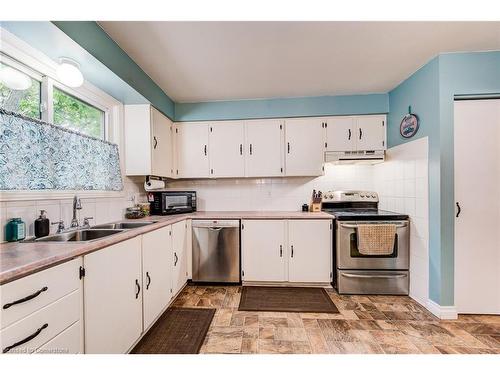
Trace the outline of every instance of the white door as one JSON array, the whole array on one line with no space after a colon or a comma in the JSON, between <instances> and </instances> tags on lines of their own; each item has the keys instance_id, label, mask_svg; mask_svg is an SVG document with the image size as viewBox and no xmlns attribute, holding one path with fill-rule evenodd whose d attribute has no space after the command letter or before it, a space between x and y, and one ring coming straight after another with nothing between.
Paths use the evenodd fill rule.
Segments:
<instances>
[{"instance_id":1,"label":"white door","mask_svg":"<svg viewBox=\"0 0 500 375\"><path fill-rule=\"evenodd\" d=\"M245 142L244 137L244 121L222 121L209 124L210 131L209 136L210 153L209 157L210 161L210 177L245 177L244 165L244 146Z\"/></svg>"},{"instance_id":2,"label":"white door","mask_svg":"<svg viewBox=\"0 0 500 375\"><path fill-rule=\"evenodd\" d=\"M352 151L356 150L356 119L353 117L332 117L325 120L327 125L326 131L327 137L327 151Z\"/></svg>"},{"instance_id":3,"label":"white door","mask_svg":"<svg viewBox=\"0 0 500 375\"><path fill-rule=\"evenodd\" d=\"M287 281L286 266L286 221L282 220L243 220L241 233L243 281Z\"/></svg>"},{"instance_id":4,"label":"white door","mask_svg":"<svg viewBox=\"0 0 500 375\"><path fill-rule=\"evenodd\" d=\"M380 150L386 150L386 115L377 115L375 116L363 116L357 117L357 128L355 133L356 145L357 150L363 151Z\"/></svg>"},{"instance_id":5,"label":"white door","mask_svg":"<svg viewBox=\"0 0 500 375\"><path fill-rule=\"evenodd\" d=\"M181 289L187 281L187 251L186 246L187 242L186 231L186 220L172 224L172 255L171 260L172 270L172 295L176 295Z\"/></svg>"},{"instance_id":6,"label":"white door","mask_svg":"<svg viewBox=\"0 0 500 375\"><path fill-rule=\"evenodd\" d=\"M84 280L85 353L100 354L109 354L126 353L140 336L143 330L142 323L141 246L141 237L139 236L84 256L84 265L86 273Z\"/></svg>"},{"instance_id":7,"label":"white door","mask_svg":"<svg viewBox=\"0 0 500 375\"><path fill-rule=\"evenodd\" d=\"M283 176L284 172L283 151L284 137L283 120L272 120L256 120L246 121L245 126L246 137L245 158L245 171L247 177L262 177Z\"/></svg>"},{"instance_id":8,"label":"white door","mask_svg":"<svg viewBox=\"0 0 500 375\"><path fill-rule=\"evenodd\" d=\"M289 274L289 282L308 282L329 283L331 279L332 261L332 239L331 220L288 220Z\"/></svg>"},{"instance_id":9,"label":"white door","mask_svg":"<svg viewBox=\"0 0 500 375\"><path fill-rule=\"evenodd\" d=\"M454 162L456 215L460 205L460 212L455 222L455 304L459 313L490 314L500 314L500 198L500 126L500 100L455 101L454 114Z\"/></svg>"},{"instance_id":10,"label":"white door","mask_svg":"<svg viewBox=\"0 0 500 375\"><path fill-rule=\"evenodd\" d=\"M143 292L143 310L144 328L147 329L155 320L170 302L171 296L172 270L172 249L171 226L167 226L160 229L144 234L142 238L143 280L143 284L144 288Z\"/></svg>"},{"instance_id":11,"label":"white door","mask_svg":"<svg viewBox=\"0 0 500 375\"><path fill-rule=\"evenodd\" d=\"M179 177L186 178L198 178L209 177L209 127L207 123L176 123L177 159L176 173Z\"/></svg>"},{"instance_id":12,"label":"white door","mask_svg":"<svg viewBox=\"0 0 500 375\"><path fill-rule=\"evenodd\" d=\"M151 146L152 154L152 162L151 173L154 175L164 177L171 177L173 173L173 148L172 123L169 119L153 107L151 108L152 148Z\"/></svg>"},{"instance_id":13,"label":"white door","mask_svg":"<svg viewBox=\"0 0 500 375\"><path fill-rule=\"evenodd\" d=\"M325 146L325 130L321 119L313 118L300 118L298 119L290 119L286 120L285 140L286 176L317 176L322 175Z\"/></svg>"}]
</instances>

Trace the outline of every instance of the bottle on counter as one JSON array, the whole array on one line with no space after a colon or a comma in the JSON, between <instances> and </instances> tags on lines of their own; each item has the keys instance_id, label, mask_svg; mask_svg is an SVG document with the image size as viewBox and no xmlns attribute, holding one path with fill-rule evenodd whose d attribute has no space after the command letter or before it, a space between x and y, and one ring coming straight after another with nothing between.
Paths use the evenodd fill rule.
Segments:
<instances>
[{"instance_id":1,"label":"bottle on counter","mask_svg":"<svg viewBox=\"0 0 500 375\"><path fill-rule=\"evenodd\" d=\"M50 224L49 220L46 216L46 211L41 209L39 218L35 220L34 227L35 237L37 238L44 237L48 235L49 235L50 229Z\"/></svg>"},{"instance_id":2,"label":"bottle on counter","mask_svg":"<svg viewBox=\"0 0 500 375\"><path fill-rule=\"evenodd\" d=\"M23 222L21 218L12 218L7 224L5 228L6 237L6 241L11 242L19 241L25 239L26 235L26 226L24 222Z\"/></svg>"}]
</instances>

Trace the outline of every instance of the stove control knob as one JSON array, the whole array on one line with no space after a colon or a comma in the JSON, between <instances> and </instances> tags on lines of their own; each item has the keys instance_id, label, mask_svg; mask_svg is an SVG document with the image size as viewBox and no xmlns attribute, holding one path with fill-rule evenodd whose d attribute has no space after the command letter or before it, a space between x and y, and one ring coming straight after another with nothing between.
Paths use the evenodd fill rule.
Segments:
<instances>
[{"instance_id":1,"label":"stove control knob","mask_svg":"<svg viewBox=\"0 0 500 375\"><path fill-rule=\"evenodd\" d=\"M376 198L376 195L372 195L372 198Z\"/></svg>"},{"instance_id":2,"label":"stove control knob","mask_svg":"<svg viewBox=\"0 0 500 375\"><path fill-rule=\"evenodd\" d=\"M366 197L362 194L360 194L360 197L362 198Z\"/></svg>"},{"instance_id":3,"label":"stove control knob","mask_svg":"<svg viewBox=\"0 0 500 375\"><path fill-rule=\"evenodd\" d=\"M329 199L333 199L333 195L331 193L328 197Z\"/></svg>"}]
</instances>

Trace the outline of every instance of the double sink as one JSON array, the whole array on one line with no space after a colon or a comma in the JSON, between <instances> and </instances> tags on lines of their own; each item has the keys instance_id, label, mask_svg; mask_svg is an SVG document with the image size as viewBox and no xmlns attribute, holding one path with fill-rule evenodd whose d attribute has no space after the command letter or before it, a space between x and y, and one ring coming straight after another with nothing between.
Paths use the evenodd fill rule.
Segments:
<instances>
[{"instance_id":1,"label":"double sink","mask_svg":"<svg viewBox=\"0 0 500 375\"><path fill-rule=\"evenodd\" d=\"M126 230L133 229L156 223L158 221L146 221L134 222L125 221L121 222L111 223L93 226L85 229L77 229L40 238L33 240L36 242L88 242L121 233Z\"/></svg>"}]
</instances>

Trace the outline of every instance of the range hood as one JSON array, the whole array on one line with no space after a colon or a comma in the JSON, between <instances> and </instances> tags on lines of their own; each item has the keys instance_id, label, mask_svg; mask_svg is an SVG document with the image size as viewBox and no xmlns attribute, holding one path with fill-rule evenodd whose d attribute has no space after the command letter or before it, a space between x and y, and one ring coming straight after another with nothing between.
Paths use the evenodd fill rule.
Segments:
<instances>
[{"instance_id":1,"label":"range hood","mask_svg":"<svg viewBox=\"0 0 500 375\"><path fill-rule=\"evenodd\" d=\"M381 150L376 151L357 151L329 152L325 152L325 163L342 164L375 164L383 162L385 159L385 151Z\"/></svg>"}]
</instances>

